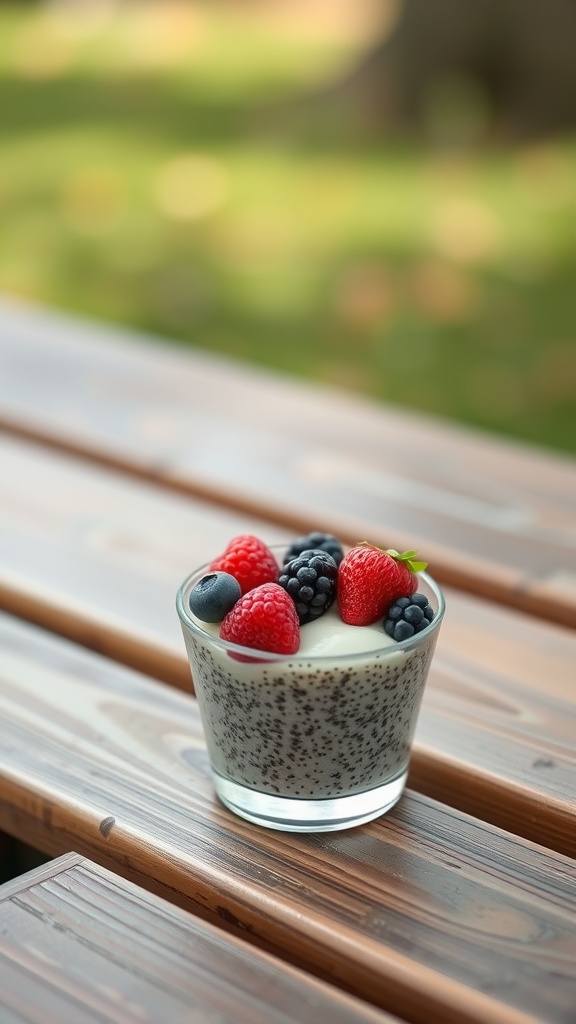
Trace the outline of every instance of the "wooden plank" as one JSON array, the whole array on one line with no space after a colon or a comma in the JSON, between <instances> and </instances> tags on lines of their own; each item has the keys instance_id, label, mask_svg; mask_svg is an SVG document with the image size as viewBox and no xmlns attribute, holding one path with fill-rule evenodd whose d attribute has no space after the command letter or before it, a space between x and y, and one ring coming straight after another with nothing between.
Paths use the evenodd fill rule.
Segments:
<instances>
[{"instance_id":1,"label":"wooden plank","mask_svg":"<svg viewBox=\"0 0 576 1024\"><path fill-rule=\"evenodd\" d=\"M289 537L289 533L258 519L201 500L178 496L116 473L0 435L0 606L120 661L190 692L190 677L174 602L178 584L213 552L221 551L233 535L243 532L264 533L271 542Z\"/></svg>"},{"instance_id":2,"label":"wooden plank","mask_svg":"<svg viewBox=\"0 0 576 1024\"><path fill-rule=\"evenodd\" d=\"M166 487L212 498L236 508L300 530L325 525L352 543L363 537L395 547L419 547L443 582L571 626L576 626L576 460L396 410L326 388L311 387L253 368L98 326L2 302L0 329L0 425L152 479Z\"/></svg>"},{"instance_id":3,"label":"wooden plank","mask_svg":"<svg viewBox=\"0 0 576 1024\"><path fill-rule=\"evenodd\" d=\"M576 856L576 694L574 686L576 659L574 632L538 622L520 613L501 610L488 603L454 592L448 592L449 614L445 617L418 724L410 784L422 792L570 856Z\"/></svg>"},{"instance_id":4,"label":"wooden plank","mask_svg":"<svg viewBox=\"0 0 576 1024\"><path fill-rule=\"evenodd\" d=\"M7 609L190 692L190 676L173 599L182 577L210 554L220 550L232 535L249 527L270 541L290 538L289 532L202 502L155 490L153 486L14 439L0 439L0 603ZM573 683L576 660L575 633L449 589L448 605L416 734L411 784L422 792L566 854L576 855L576 694Z\"/></svg>"},{"instance_id":5,"label":"wooden plank","mask_svg":"<svg viewBox=\"0 0 576 1024\"><path fill-rule=\"evenodd\" d=\"M165 1020L175 1024L192 1021L225 1024L315 1024L324 1018L339 1024L392 1024L396 1018L370 1007L181 910L77 854L67 854L43 868L0 888L0 1017L28 1024L99 1024Z\"/></svg>"},{"instance_id":6,"label":"wooden plank","mask_svg":"<svg viewBox=\"0 0 576 1024\"><path fill-rule=\"evenodd\" d=\"M536 1019L569 1024L576 982L576 874L574 862L409 791L394 811L379 821L347 832L304 836L259 829L232 815L215 800L195 700L22 623L4 620L0 637L0 826L52 854L74 849L208 920L219 921L235 933L369 1001L416 1024L511 1024Z\"/></svg>"}]
</instances>

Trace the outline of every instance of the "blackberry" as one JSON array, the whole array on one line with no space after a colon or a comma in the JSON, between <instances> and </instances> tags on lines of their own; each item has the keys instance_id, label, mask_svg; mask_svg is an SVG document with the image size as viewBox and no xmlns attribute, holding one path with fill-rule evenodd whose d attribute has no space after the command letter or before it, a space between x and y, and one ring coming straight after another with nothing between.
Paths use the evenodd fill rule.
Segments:
<instances>
[{"instance_id":1,"label":"blackberry","mask_svg":"<svg viewBox=\"0 0 576 1024\"><path fill-rule=\"evenodd\" d=\"M390 607L384 622L384 630L390 637L399 642L407 639L424 630L434 618L434 611L430 605L427 597L421 593L416 593L409 597L402 597L396 600Z\"/></svg>"},{"instance_id":2,"label":"blackberry","mask_svg":"<svg viewBox=\"0 0 576 1024\"><path fill-rule=\"evenodd\" d=\"M192 613L202 621L210 623L220 622L231 609L241 596L241 589L239 583L232 575L222 571L215 571L202 577L191 591L189 597L189 606Z\"/></svg>"},{"instance_id":3,"label":"blackberry","mask_svg":"<svg viewBox=\"0 0 576 1024\"><path fill-rule=\"evenodd\" d=\"M291 560L281 570L278 582L294 600L300 624L306 623L316 619L329 609L333 603L336 595L336 584L338 569L335 559L327 552L320 549L307 549Z\"/></svg>"},{"instance_id":4,"label":"blackberry","mask_svg":"<svg viewBox=\"0 0 576 1024\"><path fill-rule=\"evenodd\" d=\"M284 563L285 565L290 561L303 553L312 549L326 552L331 555L338 567L344 555L343 547L337 538L333 535L317 531L314 531L293 541L289 547L284 557Z\"/></svg>"}]
</instances>

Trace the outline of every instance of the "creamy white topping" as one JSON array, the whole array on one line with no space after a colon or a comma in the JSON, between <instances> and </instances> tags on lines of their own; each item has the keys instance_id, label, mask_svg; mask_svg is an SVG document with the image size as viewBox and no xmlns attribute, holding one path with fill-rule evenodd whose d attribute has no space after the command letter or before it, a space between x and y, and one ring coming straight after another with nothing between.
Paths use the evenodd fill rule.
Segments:
<instances>
[{"instance_id":1,"label":"creamy white topping","mask_svg":"<svg viewBox=\"0 0 576 1024\"><path fill-rule=\"evenodd\" d=\"M331 655L354 654L373 651L395 643L384 631L381 619L372 626L356 626L347 624L342 621L335 603L328 612L316 620L301 626L299 654L321 656Z\"/></svg>"},{"instance_id":2,"label":"creamy white topping","mask_svg":"<svg viewBox=\"0 0 576 1024\"><path fill-rule=\"evenodd\" d=\"M298 655L323 657L371 652L396 643L384 632L381 620L370 626L357 626L346 624L342 620L335 602L330 610L318 619L300 626L300 644ZM212 624L203 622L191 615L201 629L213 636L219 636L220 623Z\"/></svg>"}]
</instances>

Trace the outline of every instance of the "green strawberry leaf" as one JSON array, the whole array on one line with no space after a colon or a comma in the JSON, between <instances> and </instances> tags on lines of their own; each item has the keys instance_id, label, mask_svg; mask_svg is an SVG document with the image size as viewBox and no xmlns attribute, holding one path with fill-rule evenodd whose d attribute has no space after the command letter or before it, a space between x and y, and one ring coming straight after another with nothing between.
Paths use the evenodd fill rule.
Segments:
<instances>
[{"instance_id":1,"label":"green strawberry leaf","mask_svg":"<svg viewBox=\"0 0 576 1024\"><path fill-rule=\"evenodd\" d=\"M418 552L411 550L400 553L393 549L387 549L387 553L397 560L405 564L411 573L416 573L423 571L427 568L428 563L417 559Z\"/></svg>"},{"instance_id":2,"label":"green strawberry leaf","mask_svg":"<svg viewBox=\"0 0 576 1024\"><path fill-rule=\"evenodd\" d=\"M377 548L377 550L384 551L396 560L404 563L411 573L417 573L423 571L427 568L428 563L418 559L418 553L414 550L409 550L401 553L393 549L383 549L367 541L363 541L358 542L357 546L364 546Z\"/></svg>"}]
</instances>

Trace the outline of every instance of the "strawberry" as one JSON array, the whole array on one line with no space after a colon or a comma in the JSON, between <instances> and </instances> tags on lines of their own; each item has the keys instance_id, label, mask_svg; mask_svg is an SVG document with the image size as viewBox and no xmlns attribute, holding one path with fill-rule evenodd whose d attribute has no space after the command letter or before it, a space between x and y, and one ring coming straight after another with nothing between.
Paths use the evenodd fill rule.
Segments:
<instances>
[{"instance_id":1,"label":"strawberry","mask_svg":"<svg viewBox=\"0 0 576 1024\"><path fill-rule=\"evenodd\" d=\"M209 567L210 572L225 572L233 576L240 584L242 595L263 584L273 582L277 582L279 574L279 566L269 547L257 537L250 534L241 534L231 540L221 555L212 561Z\"/></svg>"},{"instance_id":2,"label":"strawberry","mask_svg":"<svg viewBox=\"0 0 576 1024\"><path fill-rule=\"evenodd\" d=\"M348 551L339 566L337 589L340 614L344 622L358 626L371 624L385 615L392 603L400 597L412 595L417 589L416 573L426 568L427 563L414 560L417 553L410 550L401 554L392 549L384 550L363 542Z\"/></svg>"},{"instance_id":3,"label":"strawberry","mask_svg":"<svg viewBox=\"0 0 576 1024\"><path fill-rule=\"evenodd\" d=\"M238 600L222 621L219 635L224 640L244 646L278 654L293 654L298 651L300 640L300 629L298 617L293 599L276 583L266 583L251 590Z\"/></svg>"}]
</instances>

